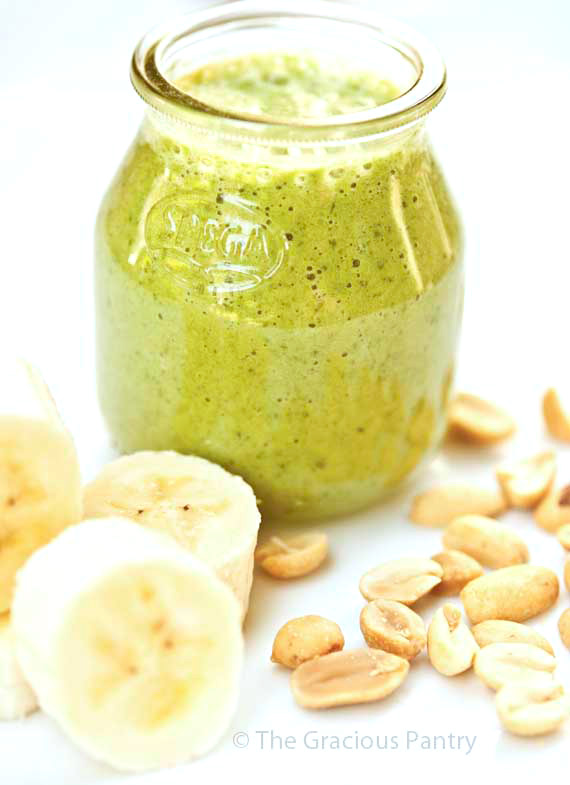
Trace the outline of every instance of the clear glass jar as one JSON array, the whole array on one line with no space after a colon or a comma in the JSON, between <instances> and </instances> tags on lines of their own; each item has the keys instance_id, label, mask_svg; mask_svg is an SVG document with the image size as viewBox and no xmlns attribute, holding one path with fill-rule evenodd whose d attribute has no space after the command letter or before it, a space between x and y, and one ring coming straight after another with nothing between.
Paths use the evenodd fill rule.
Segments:
<instances>
[{"instance_id":1,"label":"clear glass jar","mask_svg":"<svg viewBox=\"0 0 570 785\"><path fill-rule=\"evenodd\" d=\"M265 516L296 520L347 513L374 502L408 475L443 437L463 300L462 238L457 212L425 134L425 117L445 93L445 67L432 46L413 31L384 24L376 15L326 1L306 2L300 12L286 2L244 2L203 10L144 37L133 55L132 82L147 105L143 123L103 201L96 228L96 293L98 380L101 406L116 445L123 453L145 449L170 449L202 455L243 476L253 485ZM184 77L205 65L266 52L313 53L317 58L353 63L397 87L393 100L333 115L287 116L199 100L183 84ZM281 100L278 78L269 70L270 92Z\"/></svg>"}]
</instances>

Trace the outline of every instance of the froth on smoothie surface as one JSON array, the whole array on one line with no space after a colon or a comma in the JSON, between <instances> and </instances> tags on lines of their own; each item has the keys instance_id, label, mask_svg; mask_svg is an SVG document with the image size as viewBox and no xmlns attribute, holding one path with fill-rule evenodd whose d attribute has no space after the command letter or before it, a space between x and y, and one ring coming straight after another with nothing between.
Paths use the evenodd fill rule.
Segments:
<instances>
[{"instance_id":1,"label":"froth on smoothie surface","mask_svg":"<svg viewBox=\"0 0 570 785\"><path fill-rule=\"evenodd\" d=\"M207 64L179 78L176 86L203 103L222 109L257 115L283 118L312 119L335 116L363 111L386 103L398 97L400 90L391 82L382 78L375 72L331 56L316 58L313 54L301 53L258 53Z\"/></svg>"}]
</instances>

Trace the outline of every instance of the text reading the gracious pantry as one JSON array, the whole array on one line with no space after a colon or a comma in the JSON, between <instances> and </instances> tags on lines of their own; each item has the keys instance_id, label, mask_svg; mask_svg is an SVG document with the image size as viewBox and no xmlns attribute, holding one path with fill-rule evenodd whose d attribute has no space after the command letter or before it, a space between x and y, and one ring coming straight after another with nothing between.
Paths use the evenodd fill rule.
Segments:
<instances>
[{"instance_id":1,"label":"text reading the gracious pantry","mask_svg":"<svg viewBox=\"0 0 570 785\"><path fill-rule=\"evenodd\" d=\"M344 735L324 735L317 731L308 731L301 736L285 734L278 734L272 730L256 730L251 732L236 732L233 737L233 746L239 749L253 749L265 752L306 750L323 751L392 751L401 750L405 751L452 752L468 755L472 752L477 741L477 735L471 736L451 733L442 735L424 734L415 730L408 730L399 734L389 735L361 734L357 731Z\"/></svg>"}]
</instances>

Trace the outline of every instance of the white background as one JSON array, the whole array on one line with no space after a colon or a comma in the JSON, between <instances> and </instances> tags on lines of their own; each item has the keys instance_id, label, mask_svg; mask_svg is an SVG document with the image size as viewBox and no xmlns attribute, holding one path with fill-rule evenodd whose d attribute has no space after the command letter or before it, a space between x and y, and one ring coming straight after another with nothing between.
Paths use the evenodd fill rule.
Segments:
<instances>
[{"instance_id":1,"label":"white background","mask_svg":"<svg viewBox=\"0 0 570 785\"><path fill-rule=\"evenodd\" d=\"M520 420L518 439L497 451L475 454L447 447L426 474L389 504L348 521L327 525L334 554L327 569L287 587L257 578L246 630L248 653L240 710L226 739L210 756L185 768L140 779L150 783L207 782L240 778L261 782L325 780L334 784L388 778L406 782L432 776L445 783L455 775L470 779L481 766L486 776L504 766L520 782L532 781L549 767L566 777L570 730L544 740L520 741L501 732L489 693L471 674L449 680L432 672L423 654L403 688L385 703L324 713L306 712L294 707L285 673L268 661L273 633L289 617L317 611L340 622L349 646L360 645L358 577L365 569L385 559L406 555L429 555L439 549L440 533L416 529L405 520L411 493L442 477L491 484L493 465L506 456L521 454L548 442L540 421L539 398L545 386L553 383L570 390L568 338L570 292L569 223L570 182L567 111L570 82L570 7L565 0L497 0L402 0L398 3L374 2L376 9L400 17L429 35L442 48L450 73L450 93L431 121L433 138L463 213L467 236L468 289L460 363L460 386L501 401ZM128 83L128 61L135 41L151 25L195 4L170 0L70 0L2 2L0 36L0 349L27 355L42 367L78 443L85 477L90 478L110 452L93 393L91 295L92 229L99 200L139 122L142 106ZM83 758L45 717L38 714L24 722L0 725L0 785L77 785L115 782L114 773ZM398 735L398 751L321 751L304 749L303 734L309 729L321 735ZM534 563L550 564L561 574L562 552L555 541L538 531L527 516L511 513L504 519L516 525L530 546ZM473 752L405 750L405 733L478 735ZM557 640L556 621L567 600L565 590L556 610L532 623L550 637L560 657L560 675L570 687L570 655ZM269 730L297 738L297 751L261 750L258 731ZM242 730L251 736L248 749L234 749L231 735ZM561 475L570 475L570 449L559 448ZM436 606L430 599L419 608L428 620Z\"/></svg>"}]
</instances>

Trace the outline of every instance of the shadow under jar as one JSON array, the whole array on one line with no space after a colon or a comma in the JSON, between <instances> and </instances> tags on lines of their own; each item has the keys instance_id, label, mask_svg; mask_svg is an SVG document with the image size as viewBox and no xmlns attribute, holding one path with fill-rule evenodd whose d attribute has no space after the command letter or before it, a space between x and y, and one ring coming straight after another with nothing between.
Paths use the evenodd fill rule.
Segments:
<instances>
[{"instance_id":1,"label":"shadow under jar","mask_svg":"<svg viewBox=\"0 0 570 785\"><path fill-rule=\"evenodd\" d=\"M462 309L463 283L461 230L456 210L425 134L425 117L445 92L445 67L431 45L411 30L385 24L373 14L329 2L307 2L301 12L281 3L245 1L199 11L143 39L133 55L132 82L147 105L144 121L103 202L96 228L96 294L98 381L101 406L116 445L123 452L170 449L204 456L243 476L255 488L264 516L289 521L343 514L370 505L406 477L442 438Z\"/></svg>"}]
</instances>

